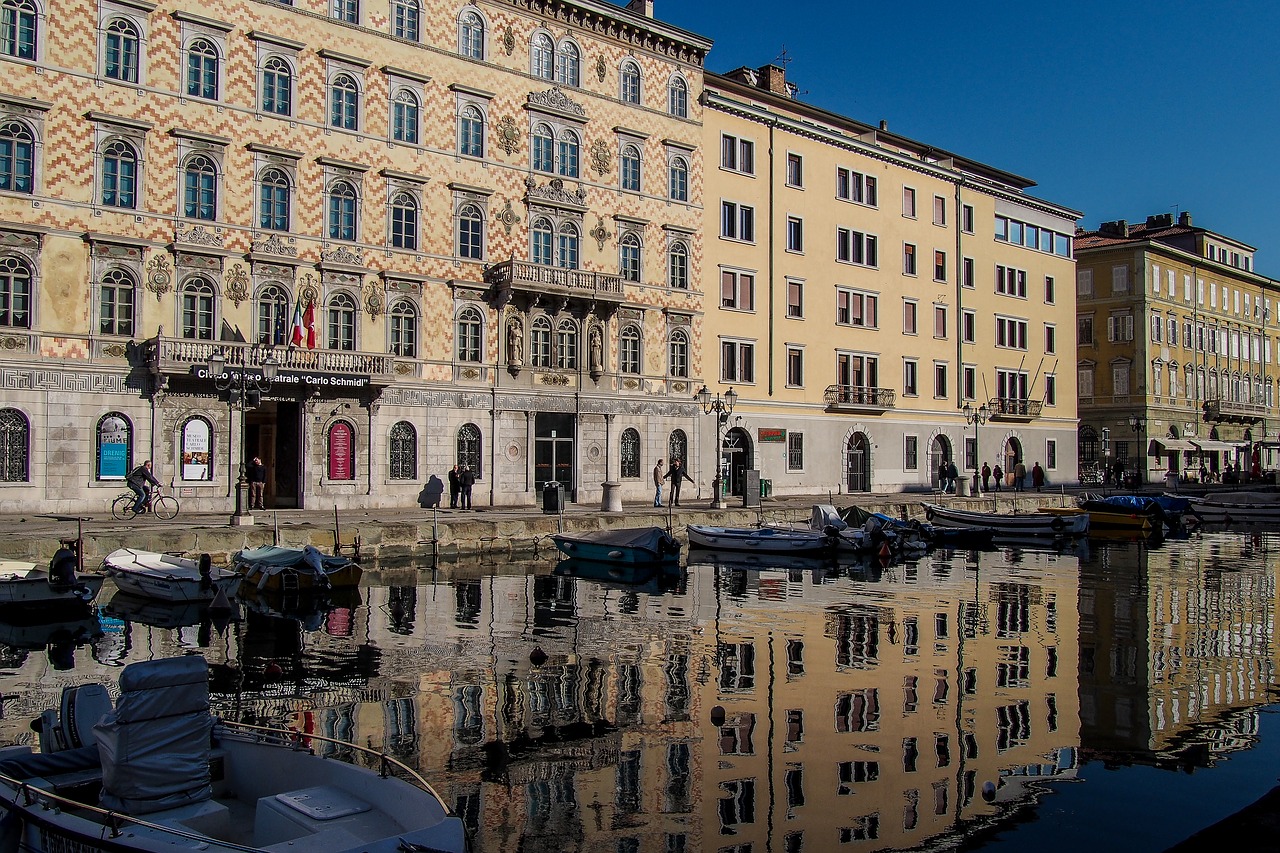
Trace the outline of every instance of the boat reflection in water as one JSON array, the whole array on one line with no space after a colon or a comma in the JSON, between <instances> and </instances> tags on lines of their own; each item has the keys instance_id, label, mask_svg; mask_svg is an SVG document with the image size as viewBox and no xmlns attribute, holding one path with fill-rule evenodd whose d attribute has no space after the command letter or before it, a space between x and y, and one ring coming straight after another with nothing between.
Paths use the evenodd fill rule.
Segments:
<instances>
[{"instance_id":1,"label":"boat reflection in water","mask_svg":"<svg viewBox=\"0 0 1280 853\"><path fill-rule=\"evenodd\" d=\"M1058 551L1014 541L987 551L936 551L918 560L893 563L695 561L677 575L616 575L569 561L457 563L426 569L367 570L356 601L246 606L243 619L199 649L211 661L211 699L221 714L349 739L389 753L424 771L472 830L476 850L804 850L979 847L1036 827L1067 840L1093 823L1048 807L1089 786L1088 771L1099 758L1109 766L1212 767L1225 752L1252 746L1275 676L1275 535L1197 534L1180 542L1094 541ZM1214 782L1210 773L1146 775L1130 784L1150 799L1097 847L1130 845L1162 850L1229 813L1164 808L1161 779ZM115 641L95 640L76 662L75 679L107 682L124 662L191 650L190 628L165 630L122 623ZM40 697L12 699L22 686L51 684L43 657L7 655L0 677L5 740L27 738L25 708L47 706ZM1255 800L1276 783L1264 767L1245 784L1217 785L1216 799Z\"/></svg>"}]
</instances>

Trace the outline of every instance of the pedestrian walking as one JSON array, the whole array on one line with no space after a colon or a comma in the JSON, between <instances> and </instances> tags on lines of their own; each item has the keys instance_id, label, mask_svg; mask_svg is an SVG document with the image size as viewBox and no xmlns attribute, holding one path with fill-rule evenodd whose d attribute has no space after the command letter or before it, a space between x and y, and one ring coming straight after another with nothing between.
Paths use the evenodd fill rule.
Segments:
<instances>
[{"instance_id":1,"label":"pedestrian walking","mask_svg":"<svg viewBox=\"0 0 1280 853\"><path fill-rule=\"evenodd\" d=\"M999 493L1002 489L1002 484L1004 476L1004 473L1000 465L997 463L992 470L992 474L994 486L994 490Z\"/></svg>"},{"instance_id":2,"label":"pedestrian walking","mask_svg":"<svg viewBox=\"0 0 1280 853\"><path fill-rule=\"evenodd\" d=\"M983 491L988 491L990 479L992 475L992 470L988 463L984 463L981 470L982 482L982 487Z\"/></svg>"},{"instance_id":3,"label":"pedestrian walking","mask_svg":"<svg viewBox=\"0 0 1280 853\"><path fill-rule=\"evenodd\" d=\"M1035 462L1033 466L1031 474L1032 478L1032 483L1037 492L1041 492L1045 481L1045 473L1039 462Z\"/></svg>"},{"instance_id":4,"label":"pedestrian walking","mask_svg":"<svg viewBox=\"0 0 1280 853\"><path fill-rule=\"evenodd\" d=\"M958 493L958 478L959 472L954 459L947 464L947 475L950 487L953 493Z\"/></svg>"},{"instance_id":5,"label":"pedestrian walking","mask_svg":"<svg viewBox=\"0 0 1280 853\"><path fill-rule=\"evenodd\" d=\"M938 475L939 491L943 493L948 493L948 477L947 464L945 460L940 462L938 469Z\"/></svg>"},{"instance_id":6,"label":"pedestrian walking","mask_svg":"<svg viewBox=\"0 0 1280 853\"><path fill-rule=\"evenodd\" d=\"M448 478L450 497L450 508L457 508L461 490L460 473L460 466L456 464L452 468L448 473Z\"/></svg>"},{"instance_id":7,"label":"pedestrian walking","mask_svg":"<svg viewBox=\"0 0 1280 853\"><path fill-rule=\"evenodd\" d=\"M255 456L245 470L250 489L250 509L265 509L264 502L264 495L267 476L267 470L260 457Z\"/></svg>"},{"instance_id":8,"label":"pedestrian walking","mask_svg":"<svg viewBox=\"0 0 1280 853\"><path fill-rule=\"evenodd\" d=\"M1015 492L1021 491L1025 491L1026 485L1025 481L1026 473L1026 468L1023 461L1019 460L1015 463L1014 470L1014 488Z\"/></svg>"},{"instance_id":9,"label":"pedestrian walking","mask_svg":"<svg viewBox=\"0 0 1280 853\"><path fill-rule=\"evenodd\" d=\"M654 507L662 507L662 485L664 477L662 470L663 459L658 459L653 471L653 481L655 488Z\"/></svg>"},{"instance_id":10,"label":"pedestrian walking","mask_svg":"<svg viewBox=\"0 0 1280 853\"><path fill-rule=\"evenodd\" d=\"M462 466L459 476L460 493L459 508L466 509L472 509L472 489L475 483L476 479L475 475L468 466Z\"/></svg>"},{"instance_id":11,"label":"pedestrian walking","mask_svg":"<svg viewBox=\"0 0 1280 853\"><path fill-rule=\"evenodd\" d=\"M670 498L670 502L672 506L680 506L679 500L681 489L681 484L683 480L694 482L685 469L679 459L673 459L669 469L663 479L671 479Z\"/></svg>"}]
</instances>

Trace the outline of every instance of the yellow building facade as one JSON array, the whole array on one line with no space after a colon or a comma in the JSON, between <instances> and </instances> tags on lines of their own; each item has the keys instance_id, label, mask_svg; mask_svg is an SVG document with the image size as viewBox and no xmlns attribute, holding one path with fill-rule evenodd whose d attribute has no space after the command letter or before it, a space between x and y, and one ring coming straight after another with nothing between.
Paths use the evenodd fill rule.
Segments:
<instances>
[{"instance_id":1,"label":"yellow building facade","mask_svg":"<svg viewBox=\"0 0 1280 853\"><path fill-rule=\"evenodd\" d=\"M723 462L728 491L741 494L746 470L756 470L779 493L895 491L937 485L939 463L954 460L963 476L986 464L1008 470L1041 464L1049 482L1075 480L1075 379L1059 360L1070 353L1074 318L1072 237L1078 213L1027 194L1031 181L889 131L801 103L781 68L768 66L706 77L704 100L706 322L703 371L715 394L733 390L739 399L725 426ZM715 418L705 418L701 466L715 474Z\"/></svg>"},{"instance_id":2,"label":"yellow building facade","mask_svg":"<svg viewBox=\"0 0 1280 853\"><path fill-rule=\"evenodd\" d=\"M14 0L0 50L0 171L0 370L3 374L0 509L101 509L132 467L149 458L190 510L228 508L241 461L259 455L268 469L267 502L273 507L411 505L439 493L445 472L459 462L476 474L476 504L532 504L547 481L562 484L571 500L599 500L605 480L636 496L647 493L645 464L693 440L700 333L701 76L709 41L653 19L652 3L380 0L204 1L183 0Z\"/></svg>"},{"instance_id":3,"label":"yellow building facade","mask_svg":"<svg viewBox=\"0 0 1280 853\"><path fill-rule=\"evenodd\" d=\"M1120 469L1152 482L1173 476L1219 481L1232 478L1238 465L1242 478L1259 477L1280 467L1275 387L1280 375L1276 362L1280 341L1276 309L1280 304L1280 284L1256 272L1253 247L1199 226L1185 213L1152 215L1143 222L1112 221L1077 236L1077 322L1080 428L1079 451L1083 478L1098 480L1103 469Z\"/></svg>"}]
</instances>

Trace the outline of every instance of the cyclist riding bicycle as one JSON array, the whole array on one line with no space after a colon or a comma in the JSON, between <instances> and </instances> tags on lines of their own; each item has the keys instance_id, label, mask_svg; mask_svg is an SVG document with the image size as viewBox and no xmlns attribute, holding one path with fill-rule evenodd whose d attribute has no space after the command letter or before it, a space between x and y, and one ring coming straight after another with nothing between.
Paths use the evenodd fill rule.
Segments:
<instances>
[{"instance_id":1,"label":"cyclist riding bicycle","mask_svg":"<svg viewBox=\"0 0 1280 853\"><path fill-rule=\"evenodd\" d=\"M147 460L130 473L126 481L129 488L136 494L137 498L133 508L135 514L145 512L149 501L151 488L159 490L161 485L152 472L152 460Z\"/></svg>"}]
</instances>

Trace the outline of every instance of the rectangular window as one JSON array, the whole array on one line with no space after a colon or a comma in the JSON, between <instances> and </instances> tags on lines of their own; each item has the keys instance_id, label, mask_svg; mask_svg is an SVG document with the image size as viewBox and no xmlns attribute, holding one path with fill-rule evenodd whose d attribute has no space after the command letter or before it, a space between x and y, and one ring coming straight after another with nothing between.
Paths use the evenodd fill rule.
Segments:
<instances>
[{"instance_id":1,"label":"rectangular window","mask_svg":"<svg viewBox=\"0 0 1280 853\"><path fill-rule=\"evenodd\" d=\"M1052 374L1046 374L1045 380L1044 404L1051 406L1056 405L1056 376ZM1051 464L1050 467L1056 467Z\"/></svg>"},{"instance_id":2,"label":"rectangular window","mask_svg":"<svg viewBox=\"0 0 1280 853\"><path fill-rule=\"evenodd\" d=\"M787 359L786 363L787 375L787 387L800 388L804 386L803 375L803 350L799 348L789 347L787 350Z\"/></svg>"},{"instance_id":3,"label":"rectangular window","mask_svg":"<svg viewBox=\"0 0 1280 853\"><path fill-rule=\"evenodd\" d=\"M935 251L934 267L934 281L945 282L947 279L946 266L946 253L941 251Z\"/></svg>"},{"instance_id":4,"label":"rectangular window","mask_svg":"<svg viewBox=\"0 0 1280 853\"><path fill-rule=\"evenodd\" d=\"M838 199L849 201L874 207L877 203L877 178L844 168L837 167L837 180L836 195Z\"/></svg>"},{"instance_id":5,"label":"rectangular window","mask_svg":"<svg viewBox=\"0 0 1280 853\"><path fill-rule=\"evenodd\" d=\"M1077 341L1079 345L1092 345L1094 341L1093 316L1079 316L1077 319Z\"/></svg>"},{"instance_id":6,"label":"rectangular window","mask_svg":"<svg viewBox=\"0 0 1280 853\"><path fill-rule=\"evenodd\" d=\"M1118 265L1112 267L1112 294L1122 294L1127 293L1129 289L1128 280L1128 267L1123 265Z\"/></svg>"},{"instance_id":7,"label":"rectangular window","mask_svg":"<svg viewBox=\"0 0 1280 853\"><path fill-rule=\"evenodd\" d=\"M1044 300L1046 304L1055 304L1055 279L1051 276L1046 276L1045 281Z\"/></svg>"},{"instance_id":8,"label":"rectangular window","mask_svg":"<svg viewBox=\"0 0 1280 853\"><path fill-rule=\"evenodd\" d=\"M905 396L918 396L918 364L915 360L907 359L904 363L903 386L903 392Z\"/></svg>"},{"instance_id":9,"label":"rectangular window","mask_svg":"<svg viewBox=\"0 0 1280 853\"><path fill-rule=\"evenodd\" d=\"M1056 354L1056 329L1054 325L1046 324L1044 328L1044 346L1046 354Z\"/></svg>"},{"instance_id":10,"label":"rectangular window","mask_svg":"<svg viewBox=\"0 0 1280 853\"><path fill-rule=\"evenodd\" d=\"M721 341L721 380L727 382L735 382L750 383L754 382L754 344L750 343L734 341Z\"/></svg>"},{"instance_id":11,"label":"rectangular window","mask_svg":"<svg viewBox=\"0 0 1280 853\"><path fill-rule=\"evenodd\" d=\"M803 433L789 431L787 435L787 471L792 472L801 472L804 468L804 456Z\"/></svg>"},{"instance_id":12,"label":"rectangular window","mask_svg":"<svg viewBox=\"0 0 1280 853\"><path fill-rule=\"evenodd\" d=\"M754 310L754 275L750 273L727 270L721 270L721 307L730 309L748 311Z\"/></svg>"},{"instance_id":13,"label":"rectangular window","mask_svg":"<svg viewBox=\"0 0 1280 853\"><path fill-rule=\"evenodd\" d=\"M787 220L787 250L791 252L803 253L803 222L799 217L789 216Z\"/></svg>"},{"instance_id":14,"label":"rectangular window","mask_svg":"<svg viewBox=\"0 0 1280 853\"><path fill-rule=\"evenodd\" d=\"M994 220L994 238L998 241L1008 241L1009 221L1006 217L1000 216L996 216Z\"/></svg>"},{"instance_id":15,"label":"rectangular window","mask_svg":"<svg viewBox=\"0 0 1280 853\"><path fill-rule=\"evenodd\" d=\"M743 174L754 174L754 143L749 140L726 134L722 134L721 167L728 170L739 172Z\"/></svg>"},{"instance_id":16,"label":"rectangular window","mask_svg":"<svg viewBox=\"0 0 1280 853\"><path fill-rule=\"evenodd\" d=\"M918 436L908 435L904 437L904 470L918 470L919 462L919 451L918 453L919 440Z\"/></svg>"},{"instance_id":17,"label":"rectangular window","mask_svg":"<svg viewBox=\"0 0 1280 853\"><path fill-rule=\"evenodd\" d=\"M974 208L970 205L962 205L962 221L961 226L964 233L974 234Z\"/></svg>"},{"instance_id":18,"label":"rectangular window","mask_svg":"<svg viewBox=\"0 0 1280 853\"><path fill-rule=\"evenodd\" d=\"M837 324L870 328L877 328L877 311L878 299L876 295L852 290L845 288L837 288Z\"/></svg>"},{"instance_id":19,"label":"rectangular window","mask_svg":"<svg viewBox=\"0 0 1280 853\"><path fill-rule=\"evenodd\" d=\"M787 280L787 317L792 318L803 318L803 282L794 280Z\"/></svg>"},{"instance_id":20,"label":"rectangular window","mask_svg":"<svg viewBox=\"0 0 1280 853\"><path fill-rule=\"evenodd\" d=\"M946 199L941 196L934 196L933 201L933 224L940 226L946 226Z\"/></svg>"},{"instance_id":21,"label":"rectangular window","mask_svg":"<svg viewBox=\"0 0 1280 853\"><path fill-rule=\"evenodd\" d=\"M975 262L973 258L963 258L963 275L962 286L969 289L973 289L976 285Z\"/></svg>"},{"instance_id":22,"label":"rectangular window","mask_svg":"<svg viewBox=\"0 0 1280 853\"><path fill-rule=\"evenodd\" d=\"M1077 271L1077 297L1092 298L1094 294L1093 277L1093 271L1088 269Z\"/></svg>"},{"instance_id":23,"label":"rectangular window","mask_svg":"<svg viewBox=\"0 0 1280 853\"><path fill-rule=\"evenodd\" d=\"M908 187L904 187L902 199L902 213L903 217L916 218L916 193L915 189Z\"/></svg>"},{"instance_id":24,"label":"rectangular window","mask_svg":"<svg viewBox=\"0 0 1280 853\"><path fill-rule=\"evenodd\" d=\"M942 339L947 337L947 307L935 305L935 319L934 337Z\"/></svg>"},{"instance_id":25,"label":"rectangular window","mask_svg":"<svg viewBox=\"0 0 1280 853\"><path fill-rule=\"evenodd\" d=\"M972 400L976 399L977 387L977 367L969 364L962 367L962 391L963 395L966 400Z\"/></svg>"},{"instance_id":26,"label":"rectangular window","mask_svg":"<svg viewBox=\"0 0 1280 853\"><path fill-rule=\"evenodd\" d=\"M913 276L917 274L916 250L916 245L907 243L903 247L903 274Z\"/></svg>"},{"instance_id":27,"label":"rectangular window","mask_svg":"<svg viewBox=\"0 0 1280 853\"><path fill-rule=\"evenodd\" d=\"M938 399L946 399L948 391L948 374L947 365L943 363L934 363L934 369L935 375L934 380L935 386L934 393L934 397Z\"/></svg>"},{"instance_id":28,"label":"rectangular window","mask_svg":"<svg viewBox=\"0 0 1280 853\"><path fill-rule=\"evenodd\" d=\"M721 237L746 242L754 242L754 207L738 204L733 202L722 201Z\"/></svg>"},{"instance_id":29,"label":"rectangular window","mask_svg":"<svg viewBox=\"0 0 1280 853\"><path fill-rule=\"evenodd\" d=\"M877 236L871 235L845 228L837 228L837 261L872 267L877 266Z\"/></svg>"},{"instance_id":30,"label":"rectangular window","mask_svg":"<svg viewBox=\"0 0 1280 853\"><path fill-rule=\"evenodd\" d=\"M1057 467L1057 444L1056 439L1047 439L1046 444L1046 468L1049 470L1055 470Z\"/></svg>"},{"instance_id":31,"label":"rectangular window","mask_svg":"<svg viewBox=\"0 0 1280 853\"><path fill-rule=\"evenodd\" d=\"M1012 318L996 317L996 347L1027 350L1027 321Z\"/></svg>"},{"instance_id":32,"label":"rectangular window","mask_svg":"<svg viewBox=\"0 0 1280 853\"><path fill-rule=\"evenodd\" d=\"M1133 342L1134 330L1133 315L1128 313L1119 313L1108 316L1108 342Z\"/></svg>"},{"instance_id":33,"label":"rectangular window","mask_svg":"<svg viewBox=\"0 0 1280 853\"><path fill-rule=\"evenodd\" d=\"M801 155L794 153L788 153L787 158L787 185L796 188L803 188L803 159Z\"/></svg>"},{"instance_id":34,"label":"rectangular window","mask_svg":"<svg viewBox=\"0 0 1280 853\"><path fill-rule=\"evenodd\" d=\"M918 334L918 320L917 315L918 309L918 305L915 301L909 300L904 301L903 330L904 334L913 335Z\"/></svg>"},{"instance_id":35,"label":"rectangular window","mask_svg":"<svg viewBox=\"0 0 1280 853\"><path fill-rule=\"evenodd\" d=\"M1002 265L996 265L996 284L995 289L997 293L1022 298L1027 297L1026 282L1027 275L1026 271Z\"/></svg>"},{"instance_id":36,"label":"rectangular window","mask_svg":"<svg viewBox=\"0 0 1280 853\"><path fill-rule=\"evenodd\" d=\"M971 344L976 342L976 312L965 308L962 312L962 342Z\"/></svg>"}]
</instances>

